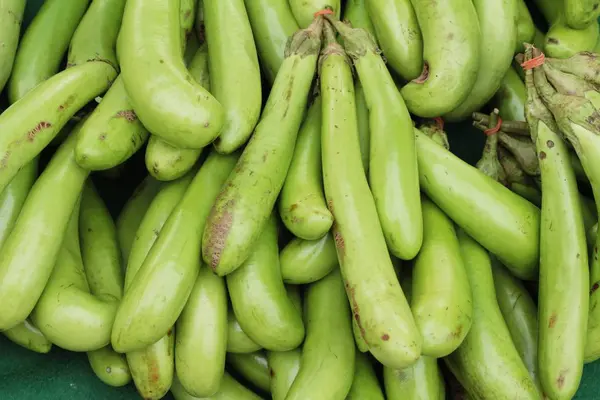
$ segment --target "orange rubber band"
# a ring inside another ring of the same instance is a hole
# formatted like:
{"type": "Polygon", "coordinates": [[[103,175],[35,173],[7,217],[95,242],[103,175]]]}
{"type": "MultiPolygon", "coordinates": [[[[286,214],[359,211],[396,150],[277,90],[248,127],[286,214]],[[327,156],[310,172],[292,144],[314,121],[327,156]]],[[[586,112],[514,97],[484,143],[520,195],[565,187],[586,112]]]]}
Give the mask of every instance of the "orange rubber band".
{"type": "Polygon", "coordinates": [[[444,127],[444,120],[440,117],[435,117],[434,120],[438,128],[443,131],[444,127]]]}
{"type": "Polygon", "coordinates": [[[540,55],[522,63],[521,64],[521,68],[522,66],[523,70],[528,70],[536,68],[544,64],[545,62],[545,57],[544,53],[541,53],[540,55]]]}
{"type": "Polygon", "coordinates": [[[329,15],[334,14],[334,11],[330,9],[326,8],[321,10],[320,10],[314,13],[314,18],[317,18],[318,16],[329,15]]]}
{"type": "Polygon", "coordinates": [[[485,130],[484,133],[485,134],[488,136],[490,136],[499,132],[502,124],[502,120],[499,116],[498,118],[498,121],[495,127],[485,130]]]}

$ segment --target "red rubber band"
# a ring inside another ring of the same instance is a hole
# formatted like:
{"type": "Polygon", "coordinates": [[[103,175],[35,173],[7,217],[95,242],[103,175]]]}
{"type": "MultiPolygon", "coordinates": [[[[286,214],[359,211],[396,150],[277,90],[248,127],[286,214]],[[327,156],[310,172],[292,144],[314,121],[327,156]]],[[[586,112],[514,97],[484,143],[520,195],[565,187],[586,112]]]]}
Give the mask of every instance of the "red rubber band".
{"type": "Polygon", "coordinates": [[[498,119],[498,121],[496,126],[492,128],[485,130],[484,133],[485,134],[488,136],[490,136],[499,132],[502,124],[502,120],[499,116],[498,119]]]}
{"type": "Polygon", "coordinates": [[[440,117],[435,117],[434,120],[438,128],[443,131],[444,127],[444,120],[440,117]]]}
{"type": "Polygon", "coordinates": [[[544,53],[541,53],[540,55],[522,63],[521,64],[521,68],[522,66],[523,70],[528,70],[539,67],[545,63],[545,57],[544,53]]]}
{"type": "Polygon", "coordinates": [[[318,16],[329,15],[334,14],[334,11],[330,9],[326,8],[321,10],[320,10],[314,13],[314,18],[317,18],[318,16]]]}

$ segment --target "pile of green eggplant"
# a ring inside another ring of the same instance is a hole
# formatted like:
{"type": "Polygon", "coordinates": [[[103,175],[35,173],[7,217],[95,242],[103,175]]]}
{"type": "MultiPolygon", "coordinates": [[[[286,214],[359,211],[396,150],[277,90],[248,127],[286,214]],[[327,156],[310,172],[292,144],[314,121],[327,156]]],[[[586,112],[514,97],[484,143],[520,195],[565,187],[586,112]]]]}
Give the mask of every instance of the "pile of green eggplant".
{"type": "Polygon", "coordinates": [[[143,399],[227,399],[321,400],[438,399],[572,399],[579,389],[584,364],[600,359],[600,238],[597,234],[600,195],[600,0],[46,0],[30,24],[20,29],[27,0],[0,0],[0,89],[5,106],[0,114],[0,332],[14,343],[42,354],[55,347],[87,354],[92,371],[108,386],[134,385],[143,399]],[[454,154],[446,130],[471,119],[486,140],[479,161],[473,166],[454,154]],[[125,179],[136,187],[116,211],[108,202],[117,186],[97,183],[125,179]]]}

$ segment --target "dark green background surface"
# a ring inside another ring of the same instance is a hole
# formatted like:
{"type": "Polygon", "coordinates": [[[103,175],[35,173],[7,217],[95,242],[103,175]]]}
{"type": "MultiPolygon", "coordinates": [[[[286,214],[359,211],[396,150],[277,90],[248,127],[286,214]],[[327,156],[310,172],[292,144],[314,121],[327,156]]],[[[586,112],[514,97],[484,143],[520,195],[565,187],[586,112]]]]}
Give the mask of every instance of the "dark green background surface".
{"type": "MultiPolygon", "coordinates": [[[[89,366],[85,353],[71,353],[55,347],[49,354],[40,355],[19,347],[0,334],[0,400],[55,400],[72,399],[103,400],[140,399],[132,384],[118,389],[107,386],[96,377],[89,366]]],[[[127,163],[127,175],[118,179],[111,179],[101,176],[94,176],[94,180],[112,212],[116,215],[144,173],[143,152],[139,154],[127,163]]],[[[453,152],[470,163],[475,163],[479,157],[484,138],[481,132],[475,130],[467,123],[447,126],[453,152]]],[[[600,380],[600,361],[586,366],[580,389],[576,398],[590,400],[600,398],[600,380]]],[[[24,27],[29,22],[43,0],[29,0],[24,21],[24,27]]],[[[173,399],[170,395],[166,399],[173,399]]]]}

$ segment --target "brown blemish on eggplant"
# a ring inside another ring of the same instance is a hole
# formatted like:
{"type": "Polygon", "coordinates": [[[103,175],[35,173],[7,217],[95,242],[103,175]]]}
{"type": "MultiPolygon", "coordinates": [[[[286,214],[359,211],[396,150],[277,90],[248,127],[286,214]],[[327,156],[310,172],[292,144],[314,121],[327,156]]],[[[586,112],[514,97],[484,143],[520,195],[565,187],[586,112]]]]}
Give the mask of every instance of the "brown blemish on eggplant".
{"type": "Polygon", "coordinates": [[[547,42],[550,44],[558,44],[560,43],[558,39],[552,37],[548,37],[550,38],[547,38],[547,42]]]}
{"type": "Polygon", "coordinates": [[[1,160],[0,158],[0,167],[5,168],[7,165],[7,163],[11,153],[9,152],[11,151],[7,151],[2,158],[1,160]]]}
{"type": "Polygon", "coordinates": [[[555,326],[557,318],[557,316],[554,312],[550,317],[548,325],[549,328],[553,328],[555,326]]]}
{"type": "Polygon", "coordinates": [[[463,325],[461,324],[452,332],[451,332],[450,336],[455,339],[460,338],[463,329],[463,325]]]}
{"type": "Polygon", "coordinates": [[[552,140],[548,140],[547,143],[546,142],[548,148],[553,148],[555,144],[554,143],[552,140]]]}
{"type": "Polygon", "coordinates": [[[52,127],[52,125],[50,122],[42,121],[38,123],[38,125],[31,130],[27,132],[26,136],[28,141],[32,142],[35,138],[38,133],[44,129],[46,129],[52,127]]]}
{"type": "Polygon", "coordinates": [[[388,341],[390,338],[390,336],[386,333],[382,335],[381,338],[384,341],[388,341]]]}
{"type": "Polygon", "coordinates": [[[106,133],[102,133],[99,137],[99,139],[100,141],[104,141],[106,138],[106,133]]]}
{"type": "Polygon", "coordinates": [[[340,258],[340,261],[344,261],[343,260],[345,253],[345,242],[342,235],[338,230],[334,228],[334,238],[336,247],[338,251],[338,254],[340,258]]]}
{"type": "Polygon", "coordinates": [[[365,330],[361,323],[360,314],[360,309],[356,301],[355,296],[355,287],[350,285],[346,280],[345,282],[345,286],[350,302],[353,316],[356,321],[358,327],[362,338],[368,344],[366,340],[366,335],[365,330]]]}
{"type": "Polygon", "coordinates": [[[273,378],[275,375],[275,373],[273,369],[271,368],[270,367],[269,372],[271,377],[273,378]]]}
{"type": "Polygon", "coordinates": [[[116,113],[115,118],[123,118],[127,121],[129,122],[133,122],[137,120],[137,116],[134,110],[123,110],[116,113]]]}
{"type": "Polygon", "coordinates": [[[412,80],[413,83],[422,84],[426,82],[428,78],[429,74],[429,64],[425,60],[422,72],[420,76],[412,80]]]}
{"type": "MultiPolygon", "coordinates": [[[[211,214],[208,219],[210,221],[214,221],[210,227],[210,233],[208,237],[207,249],[211,259],[210,261],[210,265],[214,272],[219,265],[222,253],[225,247],[227,238],[231,229],[233,222],[233,215],[231,211],[235,204],[235,200],[229,200],[224,205],[220,211],[215,207],[211,210],[211,214]]],[[[226,188],[220,195],[219,197],[228,192],[226,188]]],[[[219,200],[218,198],[215,204],[218,204],[219,200]]]]}
{"type": "Polygon", "coordinates": [[[564,387],[565,380],[565,376],[568,371],[568,369],[566,370],[562,370],[559,375],[559,376],[556,381],[558,389],[562,389],[563,385],[564,387]]]}
{"type": "Polygon", "coordinates": [[[333,215],[334,211],[333,201],[330,199],[329,201],[328,199],[327,206],[329,210],[333,215]]]}
{"type": "Polygon", "coordinates": [[[65,101],[65,102],[60,105],[59,104],[58,111],[62,111],[66,109],[72,105],[76,98],[76,96],[74,95],[70,95],[65,101]]]}
{"type": "Polygon", "coordinates": [[[298,205],[299,204],[295,203],[291,205],[289,209],[289,212],[293,212],[294,210],[298,208],[298,205]]]}
{"type": "Polygon", "coordinates": [[[168,330],[167,335],[168,336],[170,337],[171,336],[173,332],[172,328],[168,330]]]}
{"type": "Polygon", "coordinates": [[[542,160],[546,158],[546,153],[542,151],[539,154],[539,158],[542,160]]]}
{"type": "Polygon", "coordinates": [[[600,286],[600,284],[597,282],[593,284],[591,289],[590,290],[590,295],[592,295],[600,286]]]}

